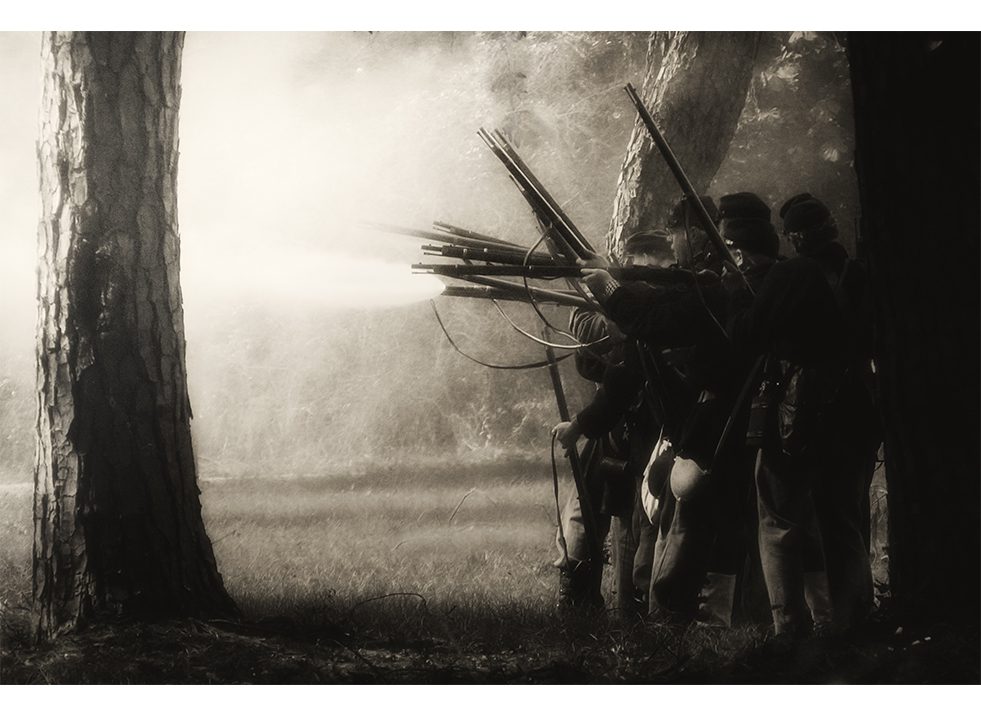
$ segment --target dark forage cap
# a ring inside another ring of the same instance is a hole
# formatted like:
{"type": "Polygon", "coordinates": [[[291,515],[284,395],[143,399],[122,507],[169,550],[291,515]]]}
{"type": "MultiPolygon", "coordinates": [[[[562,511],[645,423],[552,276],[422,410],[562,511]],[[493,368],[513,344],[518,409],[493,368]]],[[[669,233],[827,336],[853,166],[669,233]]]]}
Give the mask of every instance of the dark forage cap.
{"type": "MultiPolygon", "coordinates": [[[[693,205],[686,195],[676,202],[671,211],[668,218],[667,225],[670,229],[684,228],[686,221],[686,212],[688,217],[687,221],[690,226],[700,226],[697,213],[693,205]]],[[[699,198],[706,210],[713,223],[717,224],[719,219],[719,211],[713,199],[707,195],[701,195],[699,198]]]]}
{"type": "Polygon", "coordinates": [[[769,222],[771,218],[771,211],[769,207],[758,195],[748,192],[740,192],[722,196],[719,201],[719,213],[721,219],[754,219],[769,222]]]}
{"type": "Polygon", "coordinates": [[[838,236],[838,231],[835,221],[826,205],[809,193],[801,193],[792,197],[785,202],[780,211],[783,222],[783,232],[790,240],[798,254],[808,256],[817,256],[827,251],[838,236]]]}
{"type": "Polygon", "coordinates": [[[672,248],[666,231],[658,229],[637,232],[629,236],[624,243],[624,253],[657,255],[661,254],[672,255],[672,248]]]}
{"type": "Polygon", "coordinates": [[[721,197],[719,202],[720,220],[720,230],[725,240],[738,250],[775,257],[779,254],[779,240],[777,233],[770,220],[771,214],[769,206],[757,195],[747,192],[741,192],[721,197]]]}
{"type": "Polygon", "coordinates": [[[825,228],[830,224],[834,223],[830,212],[826,205],[809,193],[800,193],[787,200],[780,209],[780,216],[783,220],[784,233],[801,232],[808,232],[825,228]]]}

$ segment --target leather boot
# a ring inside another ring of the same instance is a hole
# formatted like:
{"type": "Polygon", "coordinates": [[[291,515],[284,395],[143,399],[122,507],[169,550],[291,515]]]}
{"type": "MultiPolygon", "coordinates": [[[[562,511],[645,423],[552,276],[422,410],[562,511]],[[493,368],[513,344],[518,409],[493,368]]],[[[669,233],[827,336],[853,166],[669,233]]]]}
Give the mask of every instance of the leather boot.
{"type": "Polygon", "coordinates": [[[559,588],[556,608],[560,613],[572,609],[585,609],[602,608],[604,603],[601,593],[601,584],[603,568],[602,562],[595,566],[587,560],[559,568],[559,588]]]}
{"type": "Polygon", "coordinates": [[[733,615],[736,584],[736,576],[718,573],[707,573],[705,581],[698,597],[698,605],[697,622],[703,625],[727,627],[731,627],[733,615]]]}

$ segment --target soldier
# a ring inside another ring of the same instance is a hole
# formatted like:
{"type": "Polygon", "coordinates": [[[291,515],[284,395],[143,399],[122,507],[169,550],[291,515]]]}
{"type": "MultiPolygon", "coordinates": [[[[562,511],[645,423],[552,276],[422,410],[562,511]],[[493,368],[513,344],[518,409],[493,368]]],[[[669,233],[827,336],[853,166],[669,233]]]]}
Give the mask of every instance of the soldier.
{"type": "MultiPolygon", "coordinates": [[[[748,434],[753,444],[759,446],[756,465],[757,502],[759,513],[759,545],[774,627],[777,634],[800,635],[811,627],[823,628],[831,625],[832,612],[824,550],[814,502],[814,487],[821,478],[822,427],[832,393],[831,386],[839,364],[843,337],[839,311],[820,262],[806,255],[773,264],[757,293],[748,304],[732,309],[727,326],[734,346],[745,353],[766,356],[763,380],[753,406],[748,434]]],[[[724,216],[720,229],[728,236],[739,227],[728,227],[724,216]]]]}
{"type": "MultiPolygon", "coordinates": [[[[742,459],[738,441],[720,442],[746,373],[745,363],[732,353],[723,326],[729,296],[719,277],[721,258],[705,233],[694,225],[694,213],[684,200],[672,211],[673,242],[682,267],[697,273],[697,282],[682,287],[660,288],[638,283],[618,284],[603,270],[592,271],[586,280],[622,331],[658,350],[670,352],[671,372],[681,371],[691,397],[681,420],[668,428],[677,456],[671,473],[670,490],[665,490],[654,563],[650,598],[652,611],[670,618],[688,619],[694,615],[698,596],[710,567],[718,568],[721,581],[707,602],[720,622],[730,625],[738,564],[745,552],[716,549],[731,546],[719,533],[726,500],[732,494],[738,465],[748,472],[748,462],[742,459]]],[[[735,238],[751,258],[764,251],[772,259],[776,255],[777,236],[770,226],[769,234],[746,232],[735,238]]]]}
{"type": "MultiPolygon", "coordinates": [[[[556,533],[556,543],[559,554],[553,565],[559,569],[559,588],[556,608],[561,614],[573,609],[601,609],[604,605],[601,589],[604,561],[597,556],[591,556],[582,508],[577,491],[573,491],[568,497],[560,515],[560,523],[556,533]]],[[[619,444],[615,436],[601,434],[591,438],[579,455],[591,507],[601,506],[604,478],[600,469],[602,461],[616,455],[619,444]]],[[[582,377],[594,382],[602,380],[604,368],[611,360],[609,355],[615,347],[615,341],[607,341],[587,349],[579,349],[575,358],[577,369],[582,377]]],[[[590,312],[583,313],[576,309],[570,318],[570,327],[582,343],[598,343],[609,336],[603,316],[593,317],[590,312]]],[[[600,534],[596,539],[598,543],[603,543],[610,529],[610,517],[607,512],[594,515],[594,522],[600,534]]],[[[578,449],[574,441],[567,446],[557,429],[565,424],[561,423],[551,432],[567,451],[578,449]]]]}
{"type": "MultiPolygon", "coordinates": [[[[716,462],[724,457],[731,463],[724,475],[728,480],[718,482],[715,538],[705,583],[699,597],[699,622],[730,626],[735,612],[740,612],[743,620],[762,623],[768,619],[768,605],[759,554],[757,497],[754,477],[756,450],[743,443],[749,420],[749,395],[758,380],[757,357],[730,343],[733,359],[739,368],[735,376],[740,389],[729,417],[726,453],[717,455],[716,462]]],[[[747,286],[758,292],[768,272],[779,260],[779,241],[770,219],[770,209],[756,194],[741,192],[721,197],[719,203],[719,229],[734,258],[742,280],[733,272],[724,273],[722,279],[728,295],[727,316],[748,304],[751,296],[747,286]]]]}
{"type": "Polygon", "coordinates": [[[826,556],[828,576],[836,624],[843,628],[851,627],[866,618],[873,608],[873,586],[867,537],[870,517],[869,491],[880,437],[872,390],[871,349],[871,311],[867,278],[862,266],[849,258],[846,249],[837,241],[838,231],[830,211],[821,201],[806,193],[793,196],[782,207],[783,230],[799,256],[809,257],[819,263],[835,297],[845,329],[841,370],[825,417],[828,433],[821,451],[815,457],[821,463],[820,476],[814,487],[814,498],[826,556]]]}
{"type": "MultiPolygon", "coordinates": [[[[660,424],[656,417],[657,409],[645,393],[644,378],[638,353],[642,349],[633,342],[625,343],[623,335],[601,313],[576,310],[569,321],[578,341],[588,344],[607,336],[612,337],[615,348],[606,354],[606,361],[600,361],[594,350],[580,350],[575,357],[580,374],[598,384],[594,398],[570,422],[558,424],[553,431],[566,450],[573,450],[581,435],[607,444],[606,461],[595,466],[604,476],[601,505],[605,514],[612,517],[612,537],[617,605],[623,616],[646,612],[654,536],[654,529],[643,510],[640,499],[640,479],[660,430],[660,424]]],[[[673,263],[674,255],[666,233],[661,231],[643,231],[630,236],[624,244],[624,260],[627,265],[665,267],[673,263]]],[[[565,513],[575,517],[579,506],[570,501],[565,513]]],[[[576,531],[577,525],[566,521],[566,531],[576,531]]]]}

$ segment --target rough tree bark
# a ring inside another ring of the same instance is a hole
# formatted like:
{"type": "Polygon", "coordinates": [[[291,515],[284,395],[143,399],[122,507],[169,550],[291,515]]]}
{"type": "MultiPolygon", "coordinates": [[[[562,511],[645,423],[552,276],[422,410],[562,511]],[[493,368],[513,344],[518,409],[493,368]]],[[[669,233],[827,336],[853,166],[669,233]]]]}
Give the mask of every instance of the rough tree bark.
{"type": "Polygon", "coordinates": [[[978,618],[979,596],[978,326],[979,210],[979,37],[975,32],[932,38],[920,33],[851,34],[847,37],[855,110],[856,158],[866,248],[876,306],[876,357],[884,423],[890,532],[890,584],[895,602],[908,616],[978,618]]]}
{"type": "MultiPolygon", "coordinates": [[[[759,33],[670,32],[653,34],[649,45],[647,74],[640,94],[698,192],[705,192],[725,157],[744,106],[751,79],[759,41],[759,33]]],[[[635,124],[620,175],[608,239],[608,250],[618,255],[627,236],[639,230],[657,226],[681,192],[639,118],[635,124]]]]}
{"type": "Polygon", "coordinates": [[[224,588],[202,520],[191,439],[179,266],[176,189],[182,33],[47,33],[42,40],[43,91],[38,152],[42,206],[39,239],[37,358],[37,459],[35,473],[33,591],[37,636],[49,637],[108,614],[139,616],[230,614],[235,608],[224,588]]]}

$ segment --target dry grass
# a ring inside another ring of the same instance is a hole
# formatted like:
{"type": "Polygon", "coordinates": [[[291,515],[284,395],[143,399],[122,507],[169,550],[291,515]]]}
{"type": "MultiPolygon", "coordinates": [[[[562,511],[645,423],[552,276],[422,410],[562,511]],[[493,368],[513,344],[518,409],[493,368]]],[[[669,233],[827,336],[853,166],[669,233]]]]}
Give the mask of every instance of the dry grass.
{"type": "MultiPolygon", "coordinates": [[[[446,639],[485,642],[485,648],[508,642],[507,623],[540,624],[550,616],[557,583],[554,559],[554,511],[548,466],[513,465],[501,468],[386,469],[369,475],[286,479],[201,480],[206,523],[227,588],[249,620],[285,618],[303,625],[352,624],[371,636],[383,634],[395,641],[429,638],[434,629],[446,639]]],[[[29,486],[0,486],[0,564],[5,621],[16,623],[27,607],[30,589],[31,499],[29,486]]]]}
{"type": "Polygon", "coordinates": [[[315,605],[347,611],[360,602],[394,592],[419,594],[423,598],[390,600],[386,611],[418,611],[423,601],[431,611],[479,605],[494,609],[518,605],[528,609],[547,609],[553,598],[555,579],[550,564],[553,539],[549,485],[544,474],[514,477],[476,476],[444,471],[425,475],[400,474],[352,480],[342,478],[206,482],[203,497],[207,522],[226,584],[248,615],[291,614],[315,605]]]}

